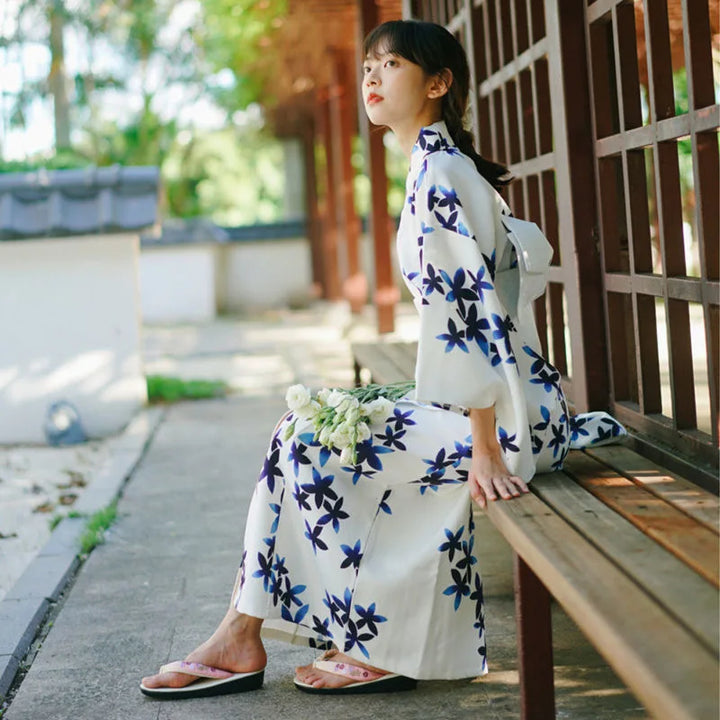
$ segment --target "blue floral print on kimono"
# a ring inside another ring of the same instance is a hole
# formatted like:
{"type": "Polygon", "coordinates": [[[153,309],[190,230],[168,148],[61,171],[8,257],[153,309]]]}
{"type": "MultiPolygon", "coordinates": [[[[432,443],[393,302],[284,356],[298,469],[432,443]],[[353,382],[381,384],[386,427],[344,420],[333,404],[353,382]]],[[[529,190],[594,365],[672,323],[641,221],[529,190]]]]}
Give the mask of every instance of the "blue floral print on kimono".
{"type": "Polygon", "coordinates": [[[397,238],[401,268],[421,316],[415,395],[401,399],[383,421],[371,423],[371,437],[358,445],[355,465],[342,464],[339,452],[326,449],[315,440],[311,423],[288,415],[276,427],[252,501],[247,521],[240,577],[232,602],[238,611],[265,619],[263,634],[320,648],[333,645],[357,660],[418,679],[454,679],[487,673],[483,587],[474,537],[473,510],[467,485],[473,446],[465,408],[495,406],[498,438],[509,468],[525,479],[560,466],[569,448],[617,439],[625,429],[603,412],[570,417],[557,370],[542,357],[530,306],[519,302],[509,310],[502,278],[511,278],[519,260],[501,219],[510,214],[503,200],[477,173],[471,160],[459,152],[442,122],[422,129],[412,154],[404,209],[397,238]]]}

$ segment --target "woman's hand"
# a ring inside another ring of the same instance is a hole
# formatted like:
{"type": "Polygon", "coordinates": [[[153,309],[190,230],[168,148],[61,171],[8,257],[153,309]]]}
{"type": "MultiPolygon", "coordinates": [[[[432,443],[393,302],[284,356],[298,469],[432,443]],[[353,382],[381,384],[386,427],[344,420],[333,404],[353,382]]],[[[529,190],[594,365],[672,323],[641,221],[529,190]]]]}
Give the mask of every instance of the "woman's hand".
{"type": "Polygon", "coordinates": [[[528,487],[520,477],[512,475],[508,469],[501,453],[491,453],[473,452],[471,467],[468,478],[471,497],[481,508],[485,508],[488,500],[495,501],[499,496],[503,499],[511,499],[529,491],[528,487]]]}

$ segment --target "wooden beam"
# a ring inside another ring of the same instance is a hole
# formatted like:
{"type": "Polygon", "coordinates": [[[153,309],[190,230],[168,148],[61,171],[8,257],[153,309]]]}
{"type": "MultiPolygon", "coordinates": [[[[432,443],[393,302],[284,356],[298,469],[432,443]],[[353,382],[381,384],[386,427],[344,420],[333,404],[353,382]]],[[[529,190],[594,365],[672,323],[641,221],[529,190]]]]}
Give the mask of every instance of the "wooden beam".
{"type": "MultiPolygon", "coordinates": [[[[370,231],[373,240],[374,256],[375,293],[374,299],[377,310],[378,332],[387,333],[394,331],[395,306],[399,300],[399,291],[395,286],[392,274],[391,247],[391,219],[388,212],[387,199],[388,184],[385,163],[385,151],[383,141],[383,131],[370,123],[364,112],[360,124],[365,144],[371,190],[370,231]]],[[[357,0],[359,13],[359,34],[363,39],[370,30],[378,24],[379,11],[375,0],[357,0]]]]}

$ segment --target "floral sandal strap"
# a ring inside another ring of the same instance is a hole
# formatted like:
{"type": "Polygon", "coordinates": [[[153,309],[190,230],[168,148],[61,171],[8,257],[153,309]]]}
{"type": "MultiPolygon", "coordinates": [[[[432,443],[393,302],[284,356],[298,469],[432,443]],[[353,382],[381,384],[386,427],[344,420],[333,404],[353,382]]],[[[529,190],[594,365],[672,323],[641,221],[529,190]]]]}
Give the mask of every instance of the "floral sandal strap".
{"type": "Polygon", "coordinates": [[[231,677],[234,673],[209,666],[198,662],[178,661],[163,665],[160,669],[159,673],[176,672],[201,677],[216,679],[225,679],[231,677]]]}
{"type": "Polygon", "coordinates": [[[367,669],[342,662],[335,662],[321,659],[313,661],[313,667],[319,670],[333,674],[347,677],[360,682],[375,680],[384,676],[386,673],[378,673],[367,669]]]}

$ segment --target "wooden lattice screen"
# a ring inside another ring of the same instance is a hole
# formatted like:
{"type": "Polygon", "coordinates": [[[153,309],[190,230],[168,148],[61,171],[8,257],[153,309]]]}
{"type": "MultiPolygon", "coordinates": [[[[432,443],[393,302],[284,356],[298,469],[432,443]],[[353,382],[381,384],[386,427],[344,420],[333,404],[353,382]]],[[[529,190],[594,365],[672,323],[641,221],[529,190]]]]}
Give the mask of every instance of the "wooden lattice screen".
{"type": "MultiPolygon", "coordinates": [[[[473,78],[473,119],[479,150],[483,155],[508,165],[516,179],[509,189],[509,201],[515,215],[538,222],[553,246],[554,253],[548,290],[535,306],[538,328],[544,352],[562,373],[565,389],[576,410],[607,405],[607,398],[601,391],[606,369],[588,364],[588,357],[604,356],[602,338],[582,331],[583,325],[602,325],[602,305],[599,298],[589,301],[581,295],[599,287],[599,259],[592,253],[594,202],[592,184],[588,185],[591,162],[585,170],[583,179],[575,179],[569,152],[564,96],[568,79],[563,76],[559,38],[561,30],[559,22],[547,22],[544,0],[422,0],[411,2],[408,11],[413,17],[445,24],[467,49],[473,78]],[[590,243],[591,253],[583,259],[587,267],[578,269],[575,257],[575,245],[586,240],[590,243]],[[578,203],[567,202],[584,184],[585,188],[578,203]]],[[[554,5],[553,18],[559,12],[554,5]]]]}
{"type": "Polygon", "coordinates": [[[508,164],[517,179],[510,187],[510,203],[515,214],[539,223],[555,249],[548,292],[535,308],[544,351],[561,371],[575,409],[608,408],[642,436],[717,467],[718,389],[718,106],[714,97],[710,36],[709,4],[700,0],[651,0],[644,3],[613,0],[415,0],[406,3],[406,15],[443,24],[464,44],[472,64],[475,132],[481,154],[508,164]],[[695,262],[687,262],[685,243],[695,262]],[[683,219],[691,234],[685,241],[683,219]]]}
{"type": "Polygon", "coordinates": [[[687,0],[653,0],[637,3],[597,0],[587,8],[588,39],[596,139],[598,205],[607,309],[612,405],[615,414],[632,427],[717,466],[718,416],[718,307],[720,300],[718,237],[720,165],[718,159],[719,108],[715,97],[711,52],[710,3],[687,0]]]}

